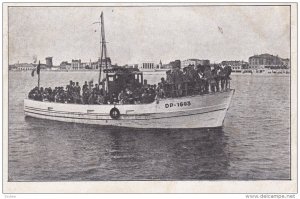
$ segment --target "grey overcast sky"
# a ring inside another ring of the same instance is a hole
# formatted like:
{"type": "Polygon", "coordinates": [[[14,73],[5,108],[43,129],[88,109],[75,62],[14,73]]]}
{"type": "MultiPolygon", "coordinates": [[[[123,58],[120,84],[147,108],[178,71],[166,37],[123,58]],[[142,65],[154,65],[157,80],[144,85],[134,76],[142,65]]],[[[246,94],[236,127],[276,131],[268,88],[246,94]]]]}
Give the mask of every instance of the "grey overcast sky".
{"type": "Polygon", "coordinates": [[[58,65],[63,61],[70,61],[74,59],[80,59],[85,62],[94,61],[99,57],[99,26],[91,24],[99,19],[100,13],[104,11],[105,28],[108,52],[112,62],[120,65],[138,63],[145,61],[153,61],[158,63],[160,59],[164,63],[177,59],[183,60],[190,58],[208,59],[212,62],[219,62],[223,60],[243,60],[248,61],[249,56],[256,54],[269,53],[285,58],[289,58],[290,50],[290,8],[286,6],[199,6],[195,7],[9,7],[9,63],[25,62],[32,63],[34,54],[44,64],[46,56],[52,56],[54,64],[58,65]]]}

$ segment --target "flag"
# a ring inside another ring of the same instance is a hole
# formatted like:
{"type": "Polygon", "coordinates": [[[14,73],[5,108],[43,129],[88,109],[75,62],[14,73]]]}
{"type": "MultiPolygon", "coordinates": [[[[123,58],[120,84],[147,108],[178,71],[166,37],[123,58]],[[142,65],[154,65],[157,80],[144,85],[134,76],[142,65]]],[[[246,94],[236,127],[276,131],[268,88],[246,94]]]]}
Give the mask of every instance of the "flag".
{"type": "Polygon", "coordinates": [[[40,60],[39,63],[37,67],[37,73],[39,76],[40,72],[40,60]]]}
{"type": "Polygon", "coordinates": [[[39,76],[40,72],[40,60],[39,63],[36,68],[33,69],[31,75],[33,78],[34,76],[35,70],[39,76]]]}
{"type": "Polygon", "coordinates": [[[34,77],[34,73],[36,69],[33,69],[31,75],[33,77],[34,77]]]}

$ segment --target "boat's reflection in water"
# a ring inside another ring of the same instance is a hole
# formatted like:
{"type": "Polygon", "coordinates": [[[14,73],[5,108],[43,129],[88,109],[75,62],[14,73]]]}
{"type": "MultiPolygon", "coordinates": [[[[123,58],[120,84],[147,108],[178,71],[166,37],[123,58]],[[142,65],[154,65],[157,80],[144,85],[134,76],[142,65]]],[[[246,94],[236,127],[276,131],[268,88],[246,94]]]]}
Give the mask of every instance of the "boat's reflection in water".
{"type": "Polygon", "coordinates": [[[31,164],[43,164],[43,160],[50,158],[53,162],[52,167],[47,167],[49,175],[52,180],[203,180],[228,179],[228,170],[230,163],[230,158],[227,145],[228,138],[222,128],[212,129],[169,129],[165,130],[157,129],[139,129],[108,127],[58,122],[30,118],[26,118],[26,122],[32,127],[31,132],[31,139],[35,140],[32,144],[34,145],[36,161],[31,164]],[[40,148],[47,148],[43,150],[40,148]]]}

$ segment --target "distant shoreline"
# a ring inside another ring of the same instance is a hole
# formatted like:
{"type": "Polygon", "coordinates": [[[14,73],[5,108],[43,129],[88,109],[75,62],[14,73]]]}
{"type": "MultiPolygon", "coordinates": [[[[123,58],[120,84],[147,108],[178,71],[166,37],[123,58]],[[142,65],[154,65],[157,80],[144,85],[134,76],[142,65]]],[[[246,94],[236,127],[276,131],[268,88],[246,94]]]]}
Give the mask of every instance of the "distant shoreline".
{"type": "Polygon", "coordinates": [[[231,73],[232,76],[271,76],[275,77],[274,76],[278,77],[281,76],[285,76],[289,77],[290,75],[291,74],[281,73],[270,73],[272,74],[264,73],[231,73]]]}
{"type": "MultiPolygon", "coordinates": [[[[234,76],[270,76],[274,77],[274,76],[278,77],[282,76],[289,77],[290,75],[291,74],[281,73],[270,73],[272,74],[264,73],[240,73],[232,72],[231,75],[234,76]]],[[[70,71],[64,70],[42,70],[41,73],[45,72],[49,72],[66,73],[97,73],[100,71],[96,70],[68,70],[70,71]]],[[[140,71],[142,72],[146,75],[163,75],[167,72],[165,71],[140,71]]],[[[26,72],[31,73],[31,70],[9,70],[9,72],[26,72]]]]}

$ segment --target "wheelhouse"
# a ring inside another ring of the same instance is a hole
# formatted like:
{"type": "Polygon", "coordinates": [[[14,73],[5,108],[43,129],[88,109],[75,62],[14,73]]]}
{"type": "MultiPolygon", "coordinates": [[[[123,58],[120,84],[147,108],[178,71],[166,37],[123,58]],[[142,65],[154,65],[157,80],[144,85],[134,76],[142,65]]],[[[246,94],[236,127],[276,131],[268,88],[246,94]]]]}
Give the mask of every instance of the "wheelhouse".
{"type": "Polygon", "coordinates": [[[102,84],[107,95],[110,96],[114,94],[118,94],[119,93],[127,88],[133,90],[133,87],[134,88],[142,87],[144,84],[143,73],[141,72],[137,69],[133,68],[128,68],[119,67],[115,68],[109,69],[104,69],[104,73],[106,74],[106,78],[102,79],[102,84]]]}

